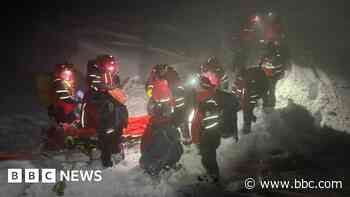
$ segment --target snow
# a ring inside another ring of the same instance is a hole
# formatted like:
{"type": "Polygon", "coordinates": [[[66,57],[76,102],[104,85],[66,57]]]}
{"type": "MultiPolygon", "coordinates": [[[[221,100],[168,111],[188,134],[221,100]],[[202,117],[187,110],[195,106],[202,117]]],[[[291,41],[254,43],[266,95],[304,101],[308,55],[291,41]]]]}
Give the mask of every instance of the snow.
{"type": "MultiPolygon", "coordinates": [[[[176,196],[176,189],[182,185],[191,183],[196,179],[197,175],[202,174],[204,170],[200,163],[200,157],[196,151],[196,148],[188,148],[181,161],[184,168],[176,172],[171,171],[162,174],[162,178],[158,181],[155,181],[139,167],[138,162],[140,157],[139,146],[137,145],[126,150],[126,159],[116,166],[103,170],[103,181],[99,183],[78,183],[68,182],[65,191],[65,196],[126,196],[176,196]]],[[[57,155],[44,161],[14,161],[0,162],[0,179],[3,181],[0,187],[0,191],[8,191],[9,196],[26,196],[39,197],[54,196],[52,190],[53,184],[9,184],[5,182],[7,179],[7,168],[40,168],[47,167],[47,168],[68,169],[72,168],[72,163],[74,163],[74,169],[101,169],[100,160],[96,161],[91,165],[87,166],[86,162],[88,158],[82,154],[75,154],[73,155],[57,155]]],[[[48,127],[48,120],[44,118],[46,114],[40,113],[34,116],[30,114],[18,114],[0,119],[3,136],[7,132],[17,132],[13,139],[25,144],[29,142],[24,139],[31,135],[28,132],[40,131],[42,127],[48,127]],[[18,128],[24,131],[23,138],[19,139],[17,138],[23,134],[18,128]],[[21,124],[15,124],[15,122],[21,122],[21,124]]],[[[146,107],[147,98],[144,92],[144,86],[138,82],[139,78],[137,76],[130,79],[128,84],[126,84],[125,89],[128,95],[128,100],[126,104],[130,112],[130,116],[144,115],[146,112],[146,107]]],[[[7,142],[3,144],[8,147],[11,145],[7,142]]],[[[19,145],[12,148],[22,147],[20,143],[19,145]]]]}
{"type": "Polygon", "coordinates": [[[126,104],[128,108],[129,112],[129,116],[137,116],[144,115],[148,112],[146,112],[146,107],[147,97],[145,93],[144,85],[141,84],[138,76],[133,76],[125,86],[124,89],[126,90],[128,97],[126,104]]]}
{"type": "Polygon", "coordinates": [[[349,104],[350,88],[346,86],[346,81],[335,76],[332,76],[317,68],[303,67],[293,64],[286,77],[278,82],[276,90],[277,102],[277,108],[285,107],[288,102],[288,99],[292,99],[296,103],[306,107],[320,122],[321,126],[326,125],[338,130],[350,132],[350,111],[349,104]]]}
{"type": "MultiPolygon", "coordinates": [[[[339,139],[328,135],[324,138],[317,128],[327,125],[336,130],[350,132],[349,109],[341,106],[349,106],[350,92],[346,82],[331,76],[321,70],[293,65],[284,79],[280,80],[277,85],[277,110],[270,112],[265,112],[259,107],[254,111],[258,117],[257,122],[252,125],[252,133],[247,135],[239,134],[240,141],[234,142],[232,138],[222,139],[221,144],[217,151],[219,164],[223,181],[227,185],[227,189],[234,191],[241,186],[244,177],[259,177],[264,175],[264,170],[268,169],[273,156],[272,152],[278,152],[277,157],[286,158],[294,154],[298,154],[309,157],[321,150],[328,139],[339,139]],[[312,116],[308,115],[309,110],[312,116]]],[[[102,170],[103,181],[99,183],[78,183],[68,182],[64,196],[70,197],[83,196],[90,197],[139,196],[145,197],[152,196],[182,196],[179,192],[183,186],[189,185],[196,181],[197,176],[206,172],[200,162],[201,158],[195,145],[187,146],[180,161],[182,168],[177,171],[173,170],[163,173],[158,181],[153,179],[139,167],[138,162],[140,155],[138,145],[127,149],[125,160],[113,167],[102,170]]],[[[63,155],[59,155],[50,160],[22,161],[0,161],[0,192],[9,196],[44,197],[56,195],[51,191],[53,184],[7,184],[7,168],[31,168],[54,167],[60,169],[64,167],[70,168],[70,164],[61,163],[56,165],[63,155]]],[[[18,147],[24,147],[29,142],[32,146],[36,141],[28,137],[39,132],[42,127],[46,127],[48,123],[45,112],[35,113],[31,112],[0,117],[1,136],[9,136],[9,133],[14,133],[12,140],[1,143],[3,148],[14,149],[18,147]]],[[[147,98],[144,91],[144,87],[137,76],[134,76],[125,87],[128,97],[127,105],[131,116],[142,115],[146,113],[146,107],[147,98]]],[[[75,162],[75,168],[90,169],[88,168],[101,169],[100,161],[96,161],[91,165],[87,167],[84,156],[80,155],[72,158],[80,161],[75,162]]],[[[239,112],[239,128],[242,129],[242,113],[239,112]]],[[[11,138],[3,137],[4,141],[11,138]]],[[[201,196],[207,195],[202,191],[201,196]]]]}

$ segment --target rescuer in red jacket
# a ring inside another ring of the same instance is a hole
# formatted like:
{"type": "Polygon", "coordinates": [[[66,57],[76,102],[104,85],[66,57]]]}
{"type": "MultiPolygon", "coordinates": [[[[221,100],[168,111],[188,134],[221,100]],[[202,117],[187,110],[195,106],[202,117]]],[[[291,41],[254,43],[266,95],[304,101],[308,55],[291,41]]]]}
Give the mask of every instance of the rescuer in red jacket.
{"type": "Polygon", "coordinates": [[[219,80],[216,75],[216,74],[210,71],[201,74],[200,79],[200,85],[195,89],[195,93],[194,97],[195,101],[195,105],[193,110],[190,115],[189,119],[191,127],[191,133],[192,143],[200,145],[199,146],[200,153],[202,157],[202,165],[206,168],[207,172],[207,176],[199,177],[200,180],[208,178],[212,182],[218,183],[219,179],[219,169],[216,158],[216,150],[220,144],[221,133],[222,123],[222,106],[220,106],[218,101],[216,97],[216,92],[219,85],[219,80]]]}
{"type": "Polygon", "coordinates": [[[64,139],[65,141],[64,129],[68,127],[76,127],[79,125],[80,113],[79,107],[80,99],[76,94],[77,81],[76,78],[76,71],[73,64],[64,63],[66,64],[57,64],[54,71],[52,80],[51,92],[52,104],[48,108],[48,115],[57,122],[57,127],[52,127],[44,133],[47,140],[45,143],[46,149],[53,150],[59,150],[65,147],[64,139]]]}
{"type": "MultiPolygon", "coordinates": [[[[168,78],[168,81],[163,74],[158,72],[153,76],[150,77],[153,79],[148,81],[147,86],[149,93],[150,98],[147,107],[150,120],[141,141],[141,151],[140,166],[148,173],[154,176],[158,175],[160,171],[175,167],[183,152],[180,140],[180,136],[177,127],[176,121],[174,121],[174,117],[176,117],[176,110],[177,104],[176,97],[174,97],[169,81],[173,81],[168,78]]],[[[158,65],[157,68],[164,68],[165,65],[158,65]]],[[[161,69],[157,71],[165,71],[161,69]]]]}
{"type": "Polygon", "coordinates": [[[66,133],[70,135],[82,138],[97,135],[98,141],[98,147],[101,151],[101,159],[103,166],[108,167],[119,162],[123,157],[121,150],[121,143],[122,129],[127,127],[128,117],[128,110],[124,104],[126,100],[126,96],[122,90],[118,88],[118,84],[115,83],[118,76],[119,67],[118,63],[113,56],[107,55],[100,55],[94,60],[89,62],[87,66],[87,82],[89,88],[84,99],[82,107],[81,121],[82,127],[81,129],[76,129],[68,130],[66,133]]]}

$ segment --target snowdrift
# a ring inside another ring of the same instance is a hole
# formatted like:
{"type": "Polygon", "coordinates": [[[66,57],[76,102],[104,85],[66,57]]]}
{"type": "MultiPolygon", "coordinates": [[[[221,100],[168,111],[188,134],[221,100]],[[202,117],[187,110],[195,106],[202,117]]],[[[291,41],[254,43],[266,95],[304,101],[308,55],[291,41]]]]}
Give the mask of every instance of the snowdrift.
{"type": "Polygon", "coordinates": [[[349,82],[330,73],[326,73],[320,69],[313,67],[303,67],[293,64],[287,74],[285,78],[279,81],[276,88],[277,102],[277,108],[281,108],[286,106],[290,98],[292,100],[297,104],[304,106],[316,119],[320,121],[321,126],[327,125],[335,129],[350,133],[350,89],[349,82]]]}

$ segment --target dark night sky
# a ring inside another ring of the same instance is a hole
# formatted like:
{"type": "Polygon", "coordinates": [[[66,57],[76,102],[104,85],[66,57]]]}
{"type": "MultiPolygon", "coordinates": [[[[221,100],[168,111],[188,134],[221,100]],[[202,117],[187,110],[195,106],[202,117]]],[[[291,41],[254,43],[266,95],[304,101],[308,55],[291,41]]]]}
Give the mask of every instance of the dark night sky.
{"type": "MultiPolygon", "coordinates": [[[[39,24],[51,24],[62,23],[61,17],[64,16],[73,19],[106,14],[113,15],[136,16],[143,18],[151,23],[162,21],[167,22],[178,23],[185,26],[196,26],[197,21],[199,26],[207,25],[209,29],[213,19],[219,14],[221,9],[226,15],[227,19],[236,12],[241,14],[248,13],[255,7],[259,8],[273,6],[277,7],[281,10],[287,11],[289,15],[297,14],[301,9],[311,14],[303,21],[299,21],[301,29],[300,34],[305,40],[319,36],[319,41],[324,40],[329,36],[328,43],[333,41],[347,43],[350,23],[346,15],[345,4],[346,0],[329,1],[331,0],[321,1],[316,0],[304,1],[283,2],[274,0],[265,1],[259,0],[250,0],[194,1],[173,1],[149,0],[145,1],[129,0],[120,1],[116,0],[100,1],[79,1],[31,1],[25,4],[19,4],[16,2],[4,9],[5,17],[1,17],[4,30],[5,46],[11,66],[4,68],[10,72],[16,72],[17,59],[25,53],[26,56],[30,56],[30,51],[22,50],[33,45],[33,38],[37,32],[39,24]],[[313,25],[309,26],[307,21],[312,21],[313,25]],[[318,15],[320,13],[325,16],[318,15]]],[[[344,49],[338,53],[346,53],[347,44],[344,44],[344,49]]],[[[65,28],[64,22],[58,28],[65,28]]]]}

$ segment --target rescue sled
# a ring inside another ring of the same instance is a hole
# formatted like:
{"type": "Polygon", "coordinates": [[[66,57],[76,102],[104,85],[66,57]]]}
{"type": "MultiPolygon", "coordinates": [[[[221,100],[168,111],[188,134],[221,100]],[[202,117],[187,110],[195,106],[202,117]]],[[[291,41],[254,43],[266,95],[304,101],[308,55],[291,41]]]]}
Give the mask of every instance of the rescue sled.
{"type": "Polygon", "coordinates": [[[128,122],[128,126],[127,128],[123,130],[123,137],[128,138],[138,138],[142,136],[146,129],[150,119],[151,118],[147,115],[142,115],[144,116],[130,117],[129,116],[128,122]]]}
{"type": "MultiPolygon", "coordinates": [[[[145,131],[149,122],[150,117],[147,115],[142,115],[144,116],[129,117],[128,122],[128,127],[123,130],[123,143],[129,144],[139,143],[141,138],[145,131]]],[[[51,151],[60,151],[65,148],[65,141],[63,131],[58,129],[54,130],[54,128],[50,128],[46,133],[46,138],[43,138],[43,142],[44,144],[42,152],[51,151]]],[[[30,160],[34,158],[38,154],[38,150],[20,150],[22,151],[0,152],[0,161],[9,160],[30,160]]],[[[85,133],[81,133],[80,136],[95,138],[95,132],[87,131],[85,133]]]]}

